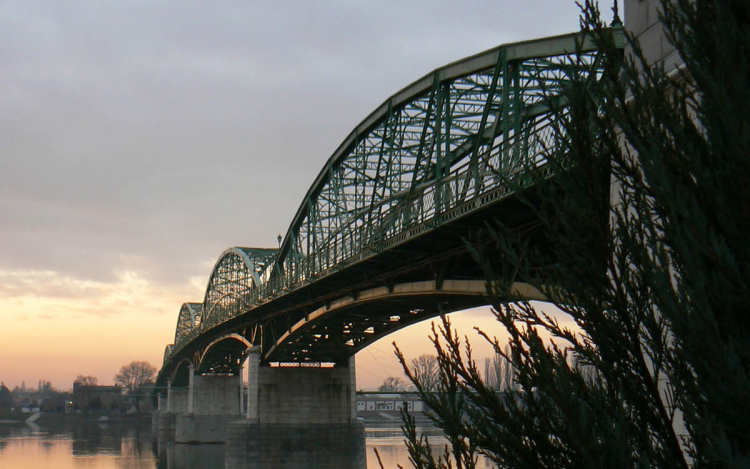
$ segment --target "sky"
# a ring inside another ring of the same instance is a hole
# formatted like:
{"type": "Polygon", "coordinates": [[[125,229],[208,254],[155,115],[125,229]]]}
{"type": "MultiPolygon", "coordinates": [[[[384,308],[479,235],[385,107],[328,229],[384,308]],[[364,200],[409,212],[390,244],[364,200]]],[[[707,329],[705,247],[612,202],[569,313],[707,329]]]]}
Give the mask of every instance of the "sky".
{"type": "MultiPolygon", "coordinates": [[[[202,301],[210,272],[220,253],[231,246],[276,247],[276,236],[285,232],[312,181],[337,146],[362,119],[395,92],[441,65],[501,44],[577,31],[579,12],[573,0],[439,1],[238,1],[216,2],[137,0],[126,2],[0,0],[0,337],[0,380],[10,387],[47,380],[57,389],[69,389],[78,374],[96,376],[101,384],[110,384],[122,365],[142,359],[160,368],[165,345],[172,342],[181,303],[202,301]]],[[[427,323],[390,335],[357,354],[358,389],[375,388],[388,376],[400,374],[390,342],[401,343],[408,357],[430,352],[427,323]]],[[[467,334],[481,357],[492,352],[472,331],[474,325],[503,336],[485,307],[451,316],[461,332],[467,334]]]]}

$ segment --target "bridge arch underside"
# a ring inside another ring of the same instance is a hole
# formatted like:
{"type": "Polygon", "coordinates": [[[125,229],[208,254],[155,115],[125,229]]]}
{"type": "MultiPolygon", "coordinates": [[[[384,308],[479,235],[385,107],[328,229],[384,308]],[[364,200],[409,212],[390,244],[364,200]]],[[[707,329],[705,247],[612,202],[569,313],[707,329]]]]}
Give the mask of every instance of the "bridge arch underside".
{"type": "Polygon", "coordinates": [[[187,387],[189,384],[189,370],[192,365],[191,361],[187,359],[182,359],[176,366],[171,376],[171,387],[187,387]]]}
{"type": "Polygon", "coordinates": [[[228,374],[235,375],[239,374],[241,365],[247,355],[248,351],[252,346],[244,337],[238,334],[232,333],[218,338],[209,343],[205,348],[200,358],[196,371],[200,374],[228,374]]]}
{"type": "MultiPolygon", "coordinates": [[[[439,290],[435,281],[413,282],[395,285],[391,288],[381,287],[362,292],[356,297],[349,296],[341,298],[312,312],[295,324],[277,340],[263,355],[263,362],[292,362],[309,363],[324,362],[346,364],[349,357],[381,338],[403,328],[434,317],[487,304],[485,280],[444,280],[439,290]]],[[[544,300],[542,293],[527,284],[515,283],[511,287],[513,293],[523,300],[544,300]]]]}

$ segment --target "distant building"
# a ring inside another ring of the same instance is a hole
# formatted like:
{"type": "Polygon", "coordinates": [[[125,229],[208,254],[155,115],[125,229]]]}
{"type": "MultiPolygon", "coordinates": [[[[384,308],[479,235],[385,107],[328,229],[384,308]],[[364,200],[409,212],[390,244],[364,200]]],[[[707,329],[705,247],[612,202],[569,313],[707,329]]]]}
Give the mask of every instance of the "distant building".
{"type": "Polygon", "coordinates": [[[357,416],[366,420],[375,419],[392,419],[394,420],[399,418],[401,409],[405,407],[409,412],[413,412],[417,417],[421,417],[426,409],[425,405],[419,398],[418,394],[411,392],[394,393],[390,392],[357,392],[357,416]]]}

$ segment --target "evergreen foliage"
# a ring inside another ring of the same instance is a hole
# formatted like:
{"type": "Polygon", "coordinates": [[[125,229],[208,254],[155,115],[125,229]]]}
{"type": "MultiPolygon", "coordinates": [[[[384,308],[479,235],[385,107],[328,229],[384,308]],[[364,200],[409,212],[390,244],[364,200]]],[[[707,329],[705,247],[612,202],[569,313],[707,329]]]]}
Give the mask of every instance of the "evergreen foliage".
{"type": "Polygon", "coordinates": [[[750,467],[750,275],[750,185],[750,4],[744,0],[665,0],[660,7],[664,31],[681,56],[685,66],[671,73],[646,61],[635,38],[627,37],[633,53],[622,58],[593,1],[582,6],[582,30],[595,38],[606,59],[598,80],[585,79],[572,65],[566,109],[557,113],[559,146],[549,149],[548,160],[559,175],[549,182],[529,168],[537,184],[523,197],[537,214],[548,245],[537,250],[499,222],[490,227],[506,255],[518,267],[515,278],[505,278],[477,251],[488,280],[488,294],[497,318],[511,334],[509,354],[494,338],[495,350],[513,363],[516,388],[499,394],[483,380],[467,343],[463,343],[447,319],[432,334],[440,370],[439,394],[424,392],[397,351],[406,371],[447,436],[453,450],[437,457],[417,432],[412,418],[405,414],[404,428],[412,461],[417,468],[474,467],[478,451],[503,468],[654,467],[750,467]],[[561,325],[557,317],[508,293],[512,281],[528,282],[545,292],[550,301],[578,325],[573,331],[561,325]],[[543,341],[540,329],[553,337],[553,342],[543,341]]]}

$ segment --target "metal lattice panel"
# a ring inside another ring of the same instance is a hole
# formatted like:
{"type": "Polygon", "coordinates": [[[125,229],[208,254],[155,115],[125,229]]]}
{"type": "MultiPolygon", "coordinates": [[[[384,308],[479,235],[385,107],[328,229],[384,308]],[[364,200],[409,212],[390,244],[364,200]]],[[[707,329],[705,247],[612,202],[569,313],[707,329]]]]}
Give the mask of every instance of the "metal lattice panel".
{"type": "MultiPolygon", "coordinates": [[[[501,48],[440,69],[390,99],[377,112],[382,115],[373,122],[366,120],[331,158],[308,193],[285,237],[272,278],[278,284],[286,286],[309,280],[332,268],[357,259],[395,238],[404,241],[409,229],[431,222],[438,225],[442,216],[459,205],[499,188],[502,178],[521,171],[525,163],[543,164],[543,150],[555,147],[554,134],[550,127],[548,100],[563,87],[572,66],[569,54],[574,47],[573,36],[553,39],[543,49],[548,56],[540,57],[533,55],[519,57],[529,46],[501,48]],[[432,79],[430,87],[423,83],[432,79]]],[[[576,56],[577,64],[589,66],[596,61],[596,51],[590,50],[576,56]]]]}
{"type": "Polygon", "coordinates": [[[201,328],[209,327],[233,316],[236,312],[247,309],[252,303],[254,299],[252,292],[261,284],[260,275],[269,260],[273,258],[276,253],[276,249],[236,248],[231,248],[224,252],[215,266],[210,277],[204,300],[201,321],[201,328]]]}
{"type": "Polygon", "coordinates": [[[179,313],[174,342],[176,344],[181,342],[184,337],[190,335],[195,330],[199,328],[201,323],[202,303],[186,303],[182,305],[179,313]]]}

